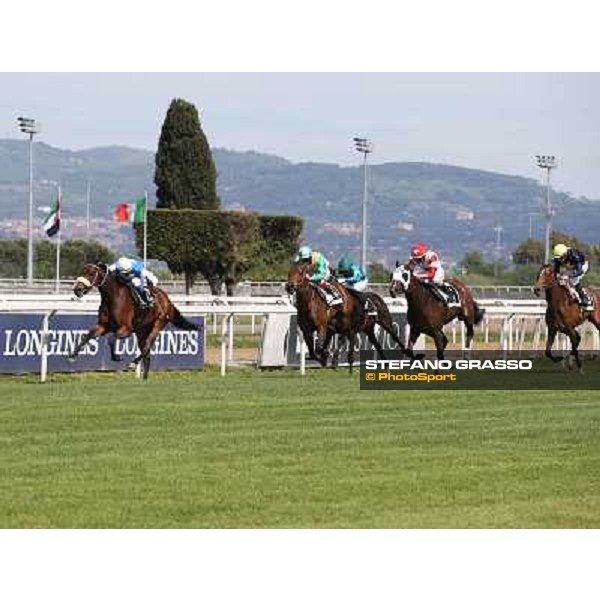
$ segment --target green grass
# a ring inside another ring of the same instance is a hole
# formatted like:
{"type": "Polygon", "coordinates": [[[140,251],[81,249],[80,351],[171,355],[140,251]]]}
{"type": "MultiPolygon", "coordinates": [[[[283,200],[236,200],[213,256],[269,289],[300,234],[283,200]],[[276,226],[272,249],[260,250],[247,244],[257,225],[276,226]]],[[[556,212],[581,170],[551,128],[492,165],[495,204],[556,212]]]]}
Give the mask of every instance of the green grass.
{"type": "Polygon", "coordinates": [[[351,379],[345,371],[312,371],[304,378],[292,371],[263,373],[249,369],[231,370],[223,381],[213,369],[201,373],[153,374],[147,383],[138,382],[129,374],[54,375],[52,383],[42,386],[29,377],[0,377],[0,527],[180,528],[331,527],[367,528],[492,527],[556,528],[600,527],[600,392],[359,392],[357,374],[351,379]]]}

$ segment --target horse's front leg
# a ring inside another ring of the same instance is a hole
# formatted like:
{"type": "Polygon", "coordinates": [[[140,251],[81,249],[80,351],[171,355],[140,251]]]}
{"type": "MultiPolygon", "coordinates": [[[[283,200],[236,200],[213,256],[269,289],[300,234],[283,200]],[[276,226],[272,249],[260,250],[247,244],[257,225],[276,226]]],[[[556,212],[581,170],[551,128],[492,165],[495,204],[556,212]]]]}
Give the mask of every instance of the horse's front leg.
{"type": "Polygon", "coordinates": [[[352,374],[353,372],[354,356],[356,341],[356,335],[357,334],[353,333],[347,336],[348,342],[348,353],[349,373],[352,374]]]}
{"type": "Polygon", "coordinates": [[[302,333],[303,338],[309,354],[309,359],[316,361],[320,360],[315,353],[314,334],[313,336],[315,330],[304,324],[299,326],[302,333]]]}
{"type": "Polygon", "coordinates": [[[557,333],[557,329],[554,327],[548,327],[548,335],[546,345],[545,353],[547,357],[555,363],[560,362],[563,358],[553,356],[552,351],[552,347],[556,337],[557,333]]]}
{"type": "MultiPolygon", "coordinates": [[[[324,335],[320,332],[318,332],[317,343],[317,352],[320,356],[319,360],[320,360],[322,366],[326,367],[329,354],[329,345],[333,336],[335,332],[330,328],[326,328],[324,335]]],[[[335,359],[339,358],[339,346],[334,352],[335,359]]],[[[332,364],[334,367],[338,365],[336,361],[334,365],[332,364]]]]}
{"type": "Polygon", "coordinates": [[[580,343],[581,339],[581,335],[573,328],[568,334],[571,344],[571,351],[570,356],[574,357],[578,370],[581,371],[582,367],[581,361],[579,356],[578,347],[580,343]]]}
{"type": "Polygon", "coordinates": [[[68,357],[69,362],[74,362],[78,356],[81,351],[89,341],[98,337],[105,335],[107,328],[105,324],[98,323],[93,327],[85,334],[69,356],[68,357]]]}
{"type": "Polygon", "coordinates": [[[436,348],[436,352],[438,360],[444,360],[444,351],[447,345],[448,341],[447,337],[445,335],[442,330],[439,330],[434,332],[433,338],[435,343],[436,348]]]}
{"type": "Polygon", "coordinates": [[[410,332],[408,343],[406,347],[406,354],[412,359],[421,359],[426,355],[422,354],[415,355],[413,349],[416,342],[421,334],[421,331],[415,328],[411,327],[410,332]]]}

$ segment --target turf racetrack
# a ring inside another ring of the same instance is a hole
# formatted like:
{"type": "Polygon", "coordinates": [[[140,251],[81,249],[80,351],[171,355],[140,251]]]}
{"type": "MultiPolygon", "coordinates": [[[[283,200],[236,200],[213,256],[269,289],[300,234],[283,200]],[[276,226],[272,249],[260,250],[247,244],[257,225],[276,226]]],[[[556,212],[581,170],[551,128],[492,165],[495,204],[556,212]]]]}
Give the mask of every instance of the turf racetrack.
{"type": "Polygon", "coordinates": [[[536,527],[551,528],[600,527],[600,392],[359,392],[357,373],[351,379],[345,371],[312,371],[304,378],[294,371],[263,373],[248,369],[230,372],[223,381],[214,370],[190,374],[152,374],[148,383],[137,382],[131,374],[54,375],[49,385],[36,384],[33,378],[0,377],[0,527],[120,528],[322,528],[536,527]]]}

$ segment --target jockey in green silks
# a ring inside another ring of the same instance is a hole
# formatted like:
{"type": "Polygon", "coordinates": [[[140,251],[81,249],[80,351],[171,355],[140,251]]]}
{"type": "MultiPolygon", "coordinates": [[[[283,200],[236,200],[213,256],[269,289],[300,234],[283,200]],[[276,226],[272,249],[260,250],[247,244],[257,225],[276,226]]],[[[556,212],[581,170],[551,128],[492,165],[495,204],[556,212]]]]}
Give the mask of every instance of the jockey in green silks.
{"type": "Polygon", "coordinates": [[[310,282],[314,284],[318,289],[325,293],[327,303],[331,306],[341,304],[343,300],[335,288],[330,284],[331,274],[329,263],[323,254],[317,251],[313,251],[311,247],[307,246],[301,246],[295,260],[296,263],[310,265],[313,269],[313,273],[309,277],[310,282]]]}
{"type": "Polygon", "coordinates": [[[366,290],[368,283],[366,275],[358,264],[354,262],[348,257],[343,257],[339,262],[337,267],[336,274],[338,281],[348,288],[361,292],[366,290]]]}

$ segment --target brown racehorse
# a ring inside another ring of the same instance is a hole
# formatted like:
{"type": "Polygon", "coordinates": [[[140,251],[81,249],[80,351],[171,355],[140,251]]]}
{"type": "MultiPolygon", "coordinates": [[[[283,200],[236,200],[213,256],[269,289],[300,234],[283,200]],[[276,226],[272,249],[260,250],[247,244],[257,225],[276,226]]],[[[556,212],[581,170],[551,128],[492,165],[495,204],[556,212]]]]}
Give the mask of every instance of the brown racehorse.
{"type": "MultiPolygon", "coordinates": [[[[337,334],[348,341],[348,359],[351,371],[354,358],[354,349],[357,333],[364,332],[375,348],[381,358],[386,358],[374,332],[376,324],[382,327],[402,350],[406,351],[404,345],[395,332],[390,312],[382,298],[373,293],[362,294],[348,289],[338,283],[333,283],[345,302],[341,306],[329,307],[325,301],[309,280],[310,267],[305,265],[293,265],[289,272],[286,290],[290,293],[294,293],[299,325],[308,348],[310,358],[318,361],[325,367],[327,363],[328,349],[332,337],[337,334]],[[367,297],[378,314],[368,314],[364,309],[364,301],[367,297]],[[316,348],[313,341],[315,331],[317,335],[316,348]]],[[[339,355],[341,344],[334,353],[332,364],[335,368],[339,355]]]]}
{"type": "Polygon", "coordinates": [[[82,348],[92,339],[114,332],[116,337],[111,340],[110,344],[112,360],[118,361],[122,359],[115,351],[116,338],[123,338],[135,334],[137,338],[140,354],[134,359],[134,363],[142,362],[144,380],[148,377],[151,356],[150,352],[154,342],[161,331],[169,322],[179,329],[188,330],[197,330],[197,326],[185,319],[172,303],[165,292],[159,288],[152,288],[155,300],[151,308],[144,310],[139,307],[128,286],[124,283],[102,263],[85,265],[73,288],[75,295],[81,298],[95,287],[100,291],[101,299],[97,322],[82,339],[69,358],[74,361],[82,348]]]}
{"type": "Polygon", "coordinates": [[[483,318],[484,312],[475,301],[469,288],[453,277],[446,280],[453,285],[458,292],[461,306],[449,308],[417,277],[413,273],[413,264],[401,265],[397,263],[397,267],[392,274],[389,291],[393,298],[399,293],[404,293],[408,303],[407,317],[410,328],[410,334],[407,351],[412,352],[413,347],[419,336],[423,333],[433,338],[436,347],[438,359],[443,359],[448,340],[443,331],[443,326],[456,318],[464,323],[466,327],[466,348],[470,348],[471,342],[474,335],[474,328],[483,318]]]}
{"type": "Polygon", "coordinates": [[[362,308],[358,299],[347,291],[341,284],[333,283],[342,298],[343,302],[339,305],[330,307],[309,279],[312,269],[310,265],[296,264],[289,270],[286,291],[295,295],[295,300],[298,316],[298,325],[301,330],[308,349],[310,358],[319,362],[323,366],[327,366],[328,346],[331,339],[336,333],[348,340],[348,357],[350,372],[352,372],[356,337],[362,315],[362,308]],[[316,340],[313,339],[316,332],[316,340]]]}
{"type": "Polygon", "coordinates": [[[582,369],[578,351],[581,336],[575,329],[589,319],[600,331],[600,294],[595,290],[587,288],[594,304],[594,310],[585,312],[581,308],[567,287],[560,283],[551,264],[541,266],[534,283],[534,292],[538,297],[542,288],[546,290],[547,308],[545,318],[548,330],[548,334],[545,353],[547,357],[557,363],[563,358],[553,356],[551,351],[557,332],[567,334],[571,342],[571,351],[570,355],[574,357],[578,368],[582,369]]]}

